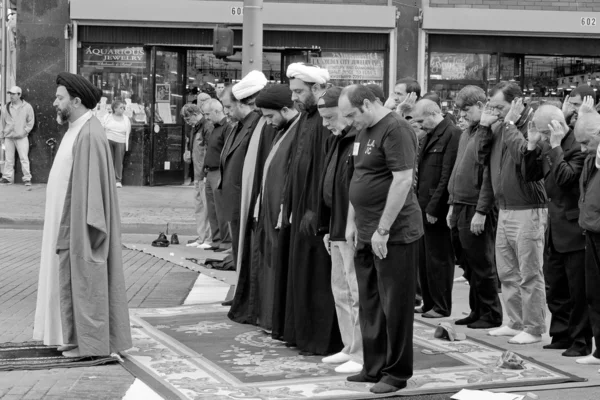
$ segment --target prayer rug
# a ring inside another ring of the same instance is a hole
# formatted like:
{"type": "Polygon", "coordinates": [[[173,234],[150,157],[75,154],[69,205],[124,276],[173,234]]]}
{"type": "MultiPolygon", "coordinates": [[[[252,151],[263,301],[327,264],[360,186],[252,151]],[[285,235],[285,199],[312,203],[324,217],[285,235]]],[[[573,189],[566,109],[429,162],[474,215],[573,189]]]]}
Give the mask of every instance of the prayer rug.
{"type": "MultiPolygon", "coordinates": [[[[238,324],[229,320],[226,315],[226,308],[215,304],[159,309],[131,309],[132,331],[135,346],[126,353],[125,367],[140,379],[160,393],[168,391],[173,398],[201,400],[264,399],[361,399],[383,397],[369,394],[370,384],[346,382],[345,375],[334,373],[335,365],[323,364],[320,357],[299,356],[297,349],[286,347],[284,343],[273,339],[261,329],[255,326],[238,324]]],[[[504,350],[471,338],[457,343],[434,338],[435,327],[415,320],[414,329],[414,376],[409,380],[407,388],[389,396],[431,394],[457,392],[462,388],[481,389],[501,388],[562,383],[582,379],[525,357],[525,370],[509,370],[496,367],[496,363],[504,350]]]]}
{"type": "Polygon", "coordinates": [[[10,343],[0,344],[0,371],[21,370],[33,370],[57,368],[70,368],[100,365],[117,362],[117,359],[109,356],[103,357],[65,357],[57,350],[58,346],[46,346],[38,342],[26,342],[22,343],[10,343]]]}

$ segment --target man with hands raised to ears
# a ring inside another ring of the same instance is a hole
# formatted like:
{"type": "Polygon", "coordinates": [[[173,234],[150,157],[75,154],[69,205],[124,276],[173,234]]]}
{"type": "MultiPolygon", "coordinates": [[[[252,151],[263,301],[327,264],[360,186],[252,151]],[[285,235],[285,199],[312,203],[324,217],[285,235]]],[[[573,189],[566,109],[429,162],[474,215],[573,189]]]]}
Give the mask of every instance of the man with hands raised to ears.
{"type": "Polygon", "coordinates": [[[517,344],[527,344],[541,341],[541,335],[546,331],[545,318],[545,284],[542,270],[544,241],[544,235],[547,222],[547,199],[542,180],[529,182],[524,179],[522,171],[524,154],[527,149],[526,129],[532,113],[531,109],[523,104],[521,87],[511,82],[500,82],[492,90],[491,97],[481,117],[480,126],[477,131],[478,141],[478,157],[481,164],[489,164],[493,191],[499,211],[495,250],[497,266],[509,321],[507,325],[491,330],[488,334],[492,336],[511,336],[510,343],[517,344]]]}

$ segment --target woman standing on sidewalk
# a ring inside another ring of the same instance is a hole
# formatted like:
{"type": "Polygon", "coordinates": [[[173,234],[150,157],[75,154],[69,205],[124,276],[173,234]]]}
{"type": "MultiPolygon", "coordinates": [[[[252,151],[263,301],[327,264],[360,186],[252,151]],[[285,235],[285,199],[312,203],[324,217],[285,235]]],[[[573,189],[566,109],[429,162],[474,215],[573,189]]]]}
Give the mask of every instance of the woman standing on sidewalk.
{"type": "Polygon", "coordinates": [[[113,113],[106,116],[102,122],[108,139],[113,160],[116,180],[116,187],[122,188],[122,183],[123,159],[126,151],[128,151],[129,136],[131,131],[131,123],[128,117],[124,116],[125,107],[125,103],[119,100],[115,100],[111,105],[113,113]]]}

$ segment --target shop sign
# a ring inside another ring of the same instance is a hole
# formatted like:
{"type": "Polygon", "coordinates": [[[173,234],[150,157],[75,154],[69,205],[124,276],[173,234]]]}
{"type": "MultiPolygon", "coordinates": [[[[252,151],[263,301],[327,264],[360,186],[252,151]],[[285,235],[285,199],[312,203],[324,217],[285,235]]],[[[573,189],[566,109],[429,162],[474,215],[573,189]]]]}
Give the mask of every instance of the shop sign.
{"type": "Polygon", "coordinates": [[[484,62],[480,56],[476,54],[439,53],[432,53],[430,59],[430,75],[431,79],[453,80],[472,80],[483,81],[484,62]]]}
{"type": "Polygon", "coordinates": [[[331,80],[357,80],[380,81],[384,79],[384,57],[382,53],[350,53],[328,52],[322,52],[320,57],[312,57],[312,63],[328,70],[331,80]]]}
{"type": "Polygon", "coordinates": [[[133,68],[146,68],[146,57],[143,47],[111,46],[94,45],[84,46],[83,55],[83,65],[86,66],[100,67],[133,68]]]}

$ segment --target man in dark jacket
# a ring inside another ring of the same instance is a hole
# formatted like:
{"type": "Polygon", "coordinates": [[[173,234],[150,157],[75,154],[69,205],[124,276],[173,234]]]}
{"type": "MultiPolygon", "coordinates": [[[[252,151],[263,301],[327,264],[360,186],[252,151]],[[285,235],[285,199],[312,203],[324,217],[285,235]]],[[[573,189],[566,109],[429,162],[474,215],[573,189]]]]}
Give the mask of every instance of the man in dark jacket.
{"type": "Polygon", "coordinates": [[[433,101],[424,99],[416,103],[411,120],[413,127],[423,129],[427,134],[421,138],[418,160],[417,183],[417,194],[420,207],[423,213],[424,236],[421,240],[419,260],[419,272],[423,301],[423,306],[415,312],[423,312],[423,317],[430,318],[448,317],[451,313],[452,303],[452,289],[454,274],[454,254],[451,239],[451,232],[444,219],[448,212],[448,184],[456,158],[461,131],[449,120],[444,118],[438,105],[433,101]]]}
{"type": "Polygon", "coordinates": [[[461,135],[456,162],[448,186],[450,207],[447,218],[448,227],[458,230],[458,239],[464,261],[462,265],[469,280],[470,290],[469,299],[471,314],[454,322],[458,325],[465,325],[473,329],[486,329],[500,326],[502,322],[502,307],[497,293],[498,281],[494,256],[495,247],[494,236],[495,228],[494,201],[489,166],[477,163],[477,143],[475,134],[478,128],[486,99],[484,90],[476,86],[466,86],[458,94],[455,100],[463,118],[468,122],[469,126],[461,135]]]}
{"type": "Polygon", "coordinates": [[[325,234],[323,240],[332,262],[331,284],[341,336],[344,347],[340,352],[324,358],[323,363],[341,364],[334,371],[341,373],[359,373],[362,369],[363,363],[362,336],[360,332],[358,286],[354,261],[354,248],[345,240],[345,233],[349,202],[349,188],[353,172],[353,159],[352,155],[356,134],[355,130],[347,126],[339,112],[338,103],[342,88],[332,86],[319,100],[317,104],[319,112],[323,120],[323,126],[331,131],[335,138],[327,155],[321,189],[321,203],[319,211],[319,218],[325,234]]]}
{"type": "Polygon", "coordinates": [[[600,175],[598,171],[599,163],[595,156],[600,140],[600,115],[595,112],[581,114],[575,126],[575,138],[581,145],[581,150],[587,155],[580,180],[580,191],[581,195],[579,203],[580,212],[579,223],[581,227],[585,232],[586,241],[585,266],[585,280],[588,309],[595,345],[595,353],[575,361],[580,364],[600,365],[600,237],[600,213],[598,205],[600,201],[600,175]]]}
{"type": "Polygon", "coordinates": [[[544,259],[544,273],[547,302],[552,315],[550,328],[551,344],[544,346],[545,349],[566,349],[562,356],[585,356],[591,353],[591,331],[585,295],[585,273],[583,267],[585,256],[585,238],[577,222],[579,215],[579,180],[586,154],[581,151],[572,131],[568,128],[561,110],[552,105],[542,105],[536,112],[528,130],[528,142],[523,165],[523,173],[526,181],[535,181],[543,179],[549,203],[549,227],[544,259]],[[543,142],[543,151],[536,145],[543,142]]]}
{"type": "Polygon", "coordinates": [[[528,344],[541,341],[541,335],[546,331],[545,318],[545,301],[544,279],[542,270],[543,260],[544,237],[547,220],[547,199],[542,180],[526,183],[522,174],[523,155],[527,147],[526,129],[533,110],[525,107],[521,98],[522,90],[517,84],[509,82],[501,82],[492,89],[491,98],[481,118],[477,132],[479,162],[484,165],[489,163],[493,190],[499,211],[496,239],[496,261],[509,321],[508,325],[492,330],[488,334],[492,336],[512,336],[509,342],[515,344],[528,344]]]}

